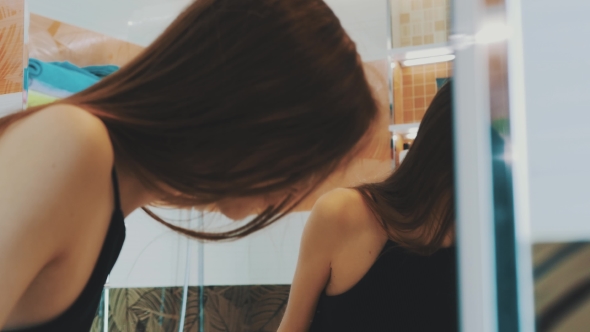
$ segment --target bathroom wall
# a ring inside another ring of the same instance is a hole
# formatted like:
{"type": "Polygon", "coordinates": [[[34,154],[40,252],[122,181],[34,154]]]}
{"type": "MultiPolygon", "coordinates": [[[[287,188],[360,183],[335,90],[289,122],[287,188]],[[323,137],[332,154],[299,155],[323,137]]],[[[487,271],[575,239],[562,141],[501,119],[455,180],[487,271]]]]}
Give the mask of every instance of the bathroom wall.
{"type": "Polygon", "coordinates": [[[443,43],[447,42],[450,29],[450,0],[390,0],[392,19],[392,43],[394,48],[417,46],[431,44],[443,43]]]}
{"type": "Polygon", "coordinates": [[[24,0],[0,0],[0,51],[0,92],[0,116],[22,109],[24,97],[23,92],[23,75],[26,61],[25,10],[24,0]]]}
{"type": "Polygon", "coordinates": [[[397,124],[420,122],[423,117],[425,112],[437,91],[436,78],[447,78],[452,76],[452,62],[443,62],[440,63],[407,67],[400,67],[398,64],[394,69],[394,101],[394,123],[397,124]]]}

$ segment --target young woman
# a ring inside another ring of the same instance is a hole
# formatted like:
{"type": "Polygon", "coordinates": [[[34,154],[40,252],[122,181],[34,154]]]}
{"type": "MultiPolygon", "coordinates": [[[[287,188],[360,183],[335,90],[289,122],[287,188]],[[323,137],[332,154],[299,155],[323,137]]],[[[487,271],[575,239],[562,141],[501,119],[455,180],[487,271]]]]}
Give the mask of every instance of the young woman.
{"type": "Polygon", "coordinates": [[[404,332],[457,331],[457,321],[454,237],[454,202],[452,112],[452,88],[448,83],[438,92],[421,123],[419,133],[405,160],[391,176],[381,183],[369,184],[353,189],[339,189],[325,195],[316,203],[304,231],[298,263],[286,312],[280,327],[279,332],[306,331],[339,331],[404,332]]]}
{"type": "Polygon", "coordinates": [[[53,105],[32,109],[0,119],[0,311],[0,328],[17,331],[88,331],[99,303],[102,287],[120,251],[125,235],[123,218],[138,208],[153,205],[180,207],[215,207],[232,218],[240,219],[254,211],[262,212],[248,223],[226,233],[201,233],[168,224],[146,209],[155,218],[171,228],[193,237],[212,240],[243,237],[270,224],[287,212],[362,145],[377,113],[377,107],[365,78],[361,62],[353,44],[330,9],[320,0],[199,0],[186,9],[164,33],[133,62],[89,89],[53,105]]]}

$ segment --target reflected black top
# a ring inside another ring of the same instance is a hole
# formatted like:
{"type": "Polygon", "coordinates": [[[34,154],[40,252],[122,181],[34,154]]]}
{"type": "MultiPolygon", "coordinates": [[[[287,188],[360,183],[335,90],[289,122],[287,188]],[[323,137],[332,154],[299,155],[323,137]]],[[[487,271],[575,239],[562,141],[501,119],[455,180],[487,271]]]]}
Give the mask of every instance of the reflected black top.
{"type": "Polygon", "coordinates": [[[125,231],[124,216],[120,207],[119,188],[115,170],[113,168],[112,178],[114,190],[115,204],[110,223],[103,245],[96,264],[92,273],[85,287],[79,296],[71,306],[63,313],[56,318],[46,323],[27,328],[22,328],[8,331],[15,332],[85,332],[90,331],[91,327],[101,300],[102,291],[107,278],[115,263],[121,250],[125,237],[125,231]]]}
{"type": "Polygon", "coordinates": [[[362,279],[350,290],[340,295],[328,296],[322,292],[310,331],[314,332],[339,331],[337,332],[354,331],[389,332],[394,331],[405,332],[458,331],[458,321],[455,247],[442,249],[430,256],[422,256],[410,253],[389,240],[384,247],[378,259],[362,279]]]}

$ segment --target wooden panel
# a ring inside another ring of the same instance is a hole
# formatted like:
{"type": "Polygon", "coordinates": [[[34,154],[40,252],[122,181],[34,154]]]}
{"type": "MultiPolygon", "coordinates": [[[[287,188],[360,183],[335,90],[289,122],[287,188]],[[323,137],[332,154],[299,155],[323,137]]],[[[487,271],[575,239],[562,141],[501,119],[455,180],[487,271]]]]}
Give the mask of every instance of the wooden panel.
{"type": "Polygon", "coordinates": [[[24,42],[24,0],[0,0],[0,94],[18,93],[23,91],[23,74],[24,66],[23,62],[24,42]]]}
{"type": "Polygon", "coordinates": [[[44,61],[68,61],[80,66],[98,65],[107,64],[124,65],[141,52],[143,47],[95,32],[37,15],[31,13],[31,24],[29,32],[30,44],[29,56],[44,61]]]}

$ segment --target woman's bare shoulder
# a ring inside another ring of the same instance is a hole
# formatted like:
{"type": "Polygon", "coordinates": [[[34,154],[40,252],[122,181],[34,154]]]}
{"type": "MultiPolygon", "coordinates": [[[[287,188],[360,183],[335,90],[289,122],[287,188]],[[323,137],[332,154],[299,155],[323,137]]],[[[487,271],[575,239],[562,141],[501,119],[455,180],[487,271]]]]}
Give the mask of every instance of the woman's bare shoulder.
{"type": "Polygon", "coordinates": [[[321,222],[325,223],[325,227],[329,227],[342,236],[354,236],[360,231],[380,232],[380,227],[376,221],[375,217],[365,203],[363,197],[356,189],[346,188],[339,188],[329,192],[320,197],[314,206],[313,211],[321,216],[321,222]]]}
{"type": "Polygon", "coordinates": [[[0,154],[21,156],[17,160],[26,160],[31,153],[35,153],[36,159],[59,160],[66,162],[98,163],[98,165],[112,165],[113,153],[108,132],[102,121],[83,109],[70,105],[54,105],[23,118],[3,131],[0,137],[0,154]]]}

